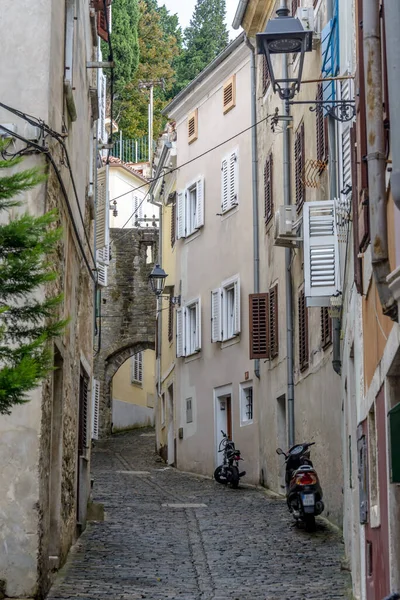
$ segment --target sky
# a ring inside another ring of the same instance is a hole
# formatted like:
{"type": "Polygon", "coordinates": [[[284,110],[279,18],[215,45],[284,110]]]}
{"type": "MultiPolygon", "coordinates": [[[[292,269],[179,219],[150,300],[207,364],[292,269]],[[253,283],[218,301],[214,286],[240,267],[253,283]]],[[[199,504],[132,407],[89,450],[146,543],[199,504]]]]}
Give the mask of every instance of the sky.
{"type": "MultiPolygon", "coordinates": [[[[183,29],[189,25],[191,17],[193,13],[196,2],[196,0],[158,0],[159,5],[165,4],[171,13],[177,13],[179,16],[180,24],[183,29]]],[[[227,14],[227,23],[231,40],[239,34],[239,30],[235,31],[230,27],[234,18],[239,1],[237,0],[226,0],[227,14]]]]}

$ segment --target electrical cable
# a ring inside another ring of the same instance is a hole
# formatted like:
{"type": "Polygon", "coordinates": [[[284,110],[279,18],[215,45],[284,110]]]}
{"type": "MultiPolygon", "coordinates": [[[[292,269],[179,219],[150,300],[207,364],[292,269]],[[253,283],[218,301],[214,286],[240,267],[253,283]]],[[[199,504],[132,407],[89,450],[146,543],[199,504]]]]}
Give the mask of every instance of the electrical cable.
{"type": "Polygon", "coordinates": [[[93,270],[96,270],[96,265],[94,260],[94,269],[92,270],[86,255],[73,215],[72,208],[69,201],[67,191],[61,175],[48,147],[41,146],[30,140],[28,140],[16,133],[1,125],[1,129],[12,136],[24,142],[37,150],[39,153],[44,154],[52,165],[64,196],[68,212],[70,217],[74,232],[77,238],[77,240],[81,253],[90,275],[93,281],[96,282],[96,278],[93,274],[93,270]]]}

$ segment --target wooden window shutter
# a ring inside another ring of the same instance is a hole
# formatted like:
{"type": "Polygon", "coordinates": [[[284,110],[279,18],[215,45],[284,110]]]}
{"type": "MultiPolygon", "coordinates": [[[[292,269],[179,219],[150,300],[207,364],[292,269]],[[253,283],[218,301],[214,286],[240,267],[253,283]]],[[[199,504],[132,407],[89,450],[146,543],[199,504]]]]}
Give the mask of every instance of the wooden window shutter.
{"type": "Polygon", "coordinates": [[[297,210],[299,212],[305,200],[305,188],[303,180],[305,165],[305,146],[304,125],[303,121],[297,130],[295,140],[295,186],[296,204],[297,210]]]}
{"type": "Polygon", "coordinates": [[[173,305],[172,299],[174,295],[174,289],[172,286],[170,293],[169,301],[168,316],[168,341],[172,343],[173,337],[173,325],[174,307],[174,303],[173,305]]]}
{"type": "Polygon", "coordinates": [[[269,299],[269,293],[260,293],[258,294],[251,294],[249,297],[249,320],[250,342],[250,359],[269,359],[269,323],[268,319],[269,299]]]}
{"type": "Polygon", "coordinates": [[[236,76],[234,75],[223,85],[223,114],[227,113],[236,106],[236,76]]]}
{"type": "Polygon", "coordinates": [[[273,215],[273,181],[272,177],[273,163],[273,156],[271,152],[267,158],[265,163],[264,172],[264,216],[266,225],[270,221],[273,215]]]}
{"type": "Polygon", "coordinates": [[[197,179],[196,184],[196,207],[195,228],[198,229],[205,225],[204,224],[204,192],[205,186],[204,177],[202,176],[197,179]]]}
{"type": "Polygon", "coordinates": [[[269,290],[269,349],[270,359],[275,358],[279,353],[279,342],[278,319],[278,284],[277,284],[269,290]]]}
{"type": "Polygon", "coordinates": [[[358,180],[357,155],[356,130],[355,124],[350,130],[351,160],[352,190],[352,215],[353,237],[353,250],[354,272],[354,278],[356,287],[359,294],[362,294],[362,266],[361,259],[359,256],[359,245],[358,241],[359,237],[358,228],[358,199],[359,195],[358,180]]]}
{"type": "Polygon", "coordinates": [[[299,362],[300,370],[302,371],[308,368],[309,364],[309,354],[308,331],[308,310],[306,306],[306,301],[304,291],[299,292],[298,305],[298,315],[299,337],[299,362]]]}
{"type": "Polygon", "coordinates": [[[80,378],[79,403],[79,419],[78,442],[78,450],[80,456],[84,455],[85,450],[88,446],[88,402],[89,382],[89,378],[85,374],[81,373],[80,378]]]}
{"type": "Polygon", "coordinates": [[[184,340],[184,308],[180,308],[176,310],[176,356],[181,357],[185,355],[184,340]]]}
{"type": "Polygon", "coordinates": [[[100,398],[100,381],[93,379],[92,398],[92,439],[97,440],[99,435],[99,420],[100,398]]]}
{"type": "Polygon", "coordinates": [[[99,169],[97,173],[97,187],[96,210],[96,249],[99,250],[109,245],[109,216],[108,201],[109,197],[108,188],[109,184],[108,167],[106,166],[99,169]]]}
{"type": "Polygon", "coordinates": [[[177,239],[185,238],[186,234],[186,192],[182,190],[177,192],[177,206],[176,210],[177,224],[177,239]]]}
{"type": "Polygon", "coordinates": [[[363,4],[362,0],[357,0],[357,9],[358,13],[357,18],[359,25],[357,29],[357,47],[358,51],[356,77],[355,81],[356,95],[356,107],[357,117],[356,121],[357,143],[357,162],[359,174],[358,179],[358,243],[359,251],[364,251],[370,240],[369,223],[368,179],[368,168],[366,160],[367,150],[366,109],[364,70],[363,35],[362,21],[363,19],[363,4]]]}
{"type": "Polygon", "coordinates": [[[191,113],[188,117],[187,128],[188,126],[188,143],[190,144],[197,140],[198,138],[198,111],[197,109],[191,113]]]}
{"type": "Polygon", "coordinates": [[[323,349],[327,348],[332,342],[332,320],[330,316],[329,317],[329,312],[328,307],[321,307],[321,337],[322,345],[323,349]]]}
{"type": "Polygon", "coordinates": [[[263,91],[262,89],[263,96],[266,92],[271,82],[270,74],[267,61],[265,55],[262,55],[262,85],[263,91]]]}
{"type": "Polygon", "coordinates": [[[300,7],[300,0],[292,0],[292,6],[291,4],[292,10],[292,16],[295,16],[296,14],[297,9],[300,7]]]}
{"type": "Polygon", "coordinates": [[[175,243],[176,237],[176,202],[172,202],[174,203],[171,206],[171,247],[173,247],[175,243]]]}
{"type": "MultiPolygon", "coordinates": [[[[324,117],[324,110],[322,105],[318,105],[316,111],[316,130],[317,152],[317,160],[322,162],[328,160],[328,135],[327,126],[328,122],[326,117],[324,117]]],[[[323,99],[323,83],[318,84],[316,100],[321,102],[323,99]]]]}
{"type": "Polygon", "coordinates": [[[103,8],[97,12],[97,30],[99,37],[103,40],[108,43],[109,39],[107,24],[107,20],[108,18],[108,24],[110,27],[111,19],[111,14],[110,7],[107,7],[107,18],[106,20],[106,15],[103,8]]]}
{"type": "Polygon", "coordinates": [[[222,340],[222,311],[221,292],[221,288],[217,288],[211,292],[211,342],[213,343],[222,340]]]}

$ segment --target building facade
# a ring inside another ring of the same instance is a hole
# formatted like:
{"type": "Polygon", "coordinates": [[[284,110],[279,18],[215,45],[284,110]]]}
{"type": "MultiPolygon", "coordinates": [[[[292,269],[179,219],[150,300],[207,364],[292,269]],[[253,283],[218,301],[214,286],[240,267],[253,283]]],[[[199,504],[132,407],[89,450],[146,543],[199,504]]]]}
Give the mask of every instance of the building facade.
{"type": "Polygon", "coordinates": [[[247,482],[258,483],[258,407],[253,393],[254,379],[248,352],[248,295],[253,292],[252,195],[252,145],[250,111],[250,58],[243,34],[234,41],[186,88],[166,107],[165,114],[176,122],[177,171],[176,196],[175,289],[179,289],[180,305],[174,312],[176,341],[175,386],[175,421],[178,432],[176,448],[178,468],[211,475],[222,459],[218,451],[223,431],[232,437],[246,461],[247,482]]]}
{"type": "Polygon", "coordinates": [[[90,449],[92,406],[93,301],[97,275],[93,244],[93,227],[95,212],[95,141],[98,133],[97,122],[100,114],[98,70],[87,68],[87,62],[99,60],[99,33],[105,38],[104,14],[85,3],[69,0],[57,3],[41,0],[33,6],[23,1],[3,8],[0,16],[4,65],[0,75],[1,100],[0,123],[13,132],[13,149],[31,151],[33,142],[47,151],[30,153],[19,168],[40,167],[49,171],[46,183],[25,195],[26,207],[31,214],[40,215],[51,209],[57,209],[63,234],[57,250],[54,267],[59,275],[50,292],[64,294],[60,317],[69,319],[64,335],[53,344],[54,372],[31,394],[29,403],[14,408],[11,414],[0,418],[1,489],[0,510],[0,579],[7,597],[43,597],[51,584],[51,572],[62,566],[70,547],[86,525],[86,506],[90,491],[90,449]]]}

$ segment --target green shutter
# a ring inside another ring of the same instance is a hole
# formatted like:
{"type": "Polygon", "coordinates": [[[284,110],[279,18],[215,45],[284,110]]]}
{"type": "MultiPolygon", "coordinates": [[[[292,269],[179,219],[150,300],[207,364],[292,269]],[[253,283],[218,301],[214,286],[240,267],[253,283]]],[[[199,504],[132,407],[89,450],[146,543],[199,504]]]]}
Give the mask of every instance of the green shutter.
{"type": "Polygon", "coordinates": [[[400,402],[389,411],[388,415],[389,419],[390,441],[391,482],[392,483],[400,483],[400,402]]]}

